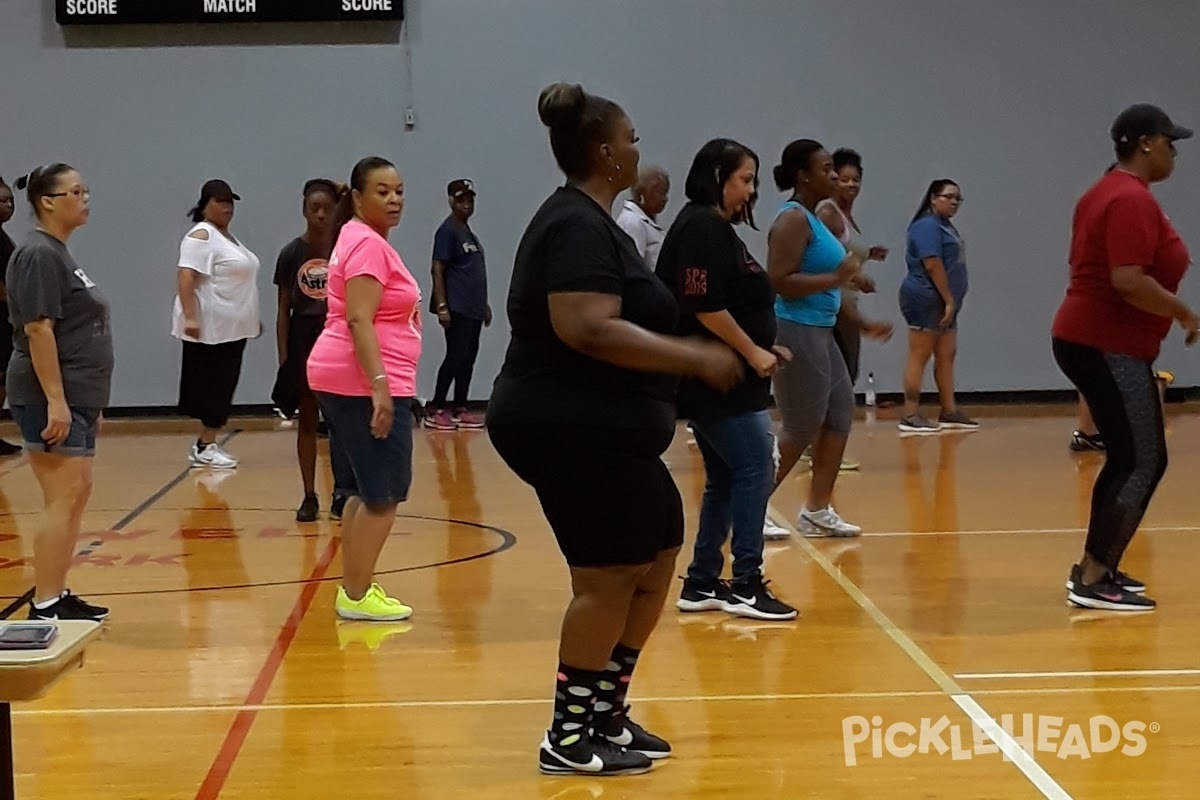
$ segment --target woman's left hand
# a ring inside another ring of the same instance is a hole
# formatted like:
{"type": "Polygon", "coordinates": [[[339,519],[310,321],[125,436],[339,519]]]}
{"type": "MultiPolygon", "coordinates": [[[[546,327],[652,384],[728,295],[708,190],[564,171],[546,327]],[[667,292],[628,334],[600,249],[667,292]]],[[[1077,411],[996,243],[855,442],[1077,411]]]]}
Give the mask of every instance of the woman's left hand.
{"type": "Polygon", "coordinates": [[[780,360],[785,362],[789,362],[793,360],[794,356],[793,352],[788,347],[781,345],[774,345],[771,349],[780,360]]]}
{"type": "Polygon", "coordinates": [[[894,329],[892,323],[884,321],[865,321],[862,326],[863,333],[869,338],[879,341],[885,342],[890,340],[894,329]]]}

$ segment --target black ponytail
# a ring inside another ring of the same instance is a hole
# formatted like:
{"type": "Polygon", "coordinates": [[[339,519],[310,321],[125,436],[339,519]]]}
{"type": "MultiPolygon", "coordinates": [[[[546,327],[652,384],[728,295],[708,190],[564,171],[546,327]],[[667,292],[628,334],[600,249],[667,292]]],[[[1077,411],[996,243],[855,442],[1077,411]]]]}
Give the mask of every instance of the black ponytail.
{"type": "Polygon", "coordinates": [[[41,217],[40,200],[54,194],[57,187],[59,176],[75,170],[65,163],[57,162],[36,168],[28,174],[15,179],[15,190],[26,190],[27,199],[34,212],[35,216],[41,217]]]}

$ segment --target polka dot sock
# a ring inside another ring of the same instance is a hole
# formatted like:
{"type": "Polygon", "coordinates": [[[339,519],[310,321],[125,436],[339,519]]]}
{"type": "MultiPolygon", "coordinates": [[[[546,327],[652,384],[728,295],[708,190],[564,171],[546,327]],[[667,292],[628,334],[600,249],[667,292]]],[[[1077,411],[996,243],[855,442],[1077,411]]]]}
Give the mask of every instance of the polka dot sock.
{"type": "Polygon", "coordinates": [[[549,732],[550,744],[569,748],[588,735],[588,730],[596,701],[596,686],[606,673],[579,669],[560,663],[558,668],[553,720],[549,732]]]}
{"type": "Polygon", "coordinates": [[[625,709],[630,682],[641,651],[630,648],[618,643],[613,651],[609,662],[597,683],[595,714],[598,720],[606,720],[614,715],[622,715],[625,709]]]}

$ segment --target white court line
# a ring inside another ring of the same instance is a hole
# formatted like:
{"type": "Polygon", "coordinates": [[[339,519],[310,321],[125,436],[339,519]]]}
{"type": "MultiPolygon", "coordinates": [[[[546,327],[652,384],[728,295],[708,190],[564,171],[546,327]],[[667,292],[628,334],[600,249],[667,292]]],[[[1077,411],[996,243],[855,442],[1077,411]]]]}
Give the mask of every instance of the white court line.
{"type": "Polygon", "coordinates": [[[1060,671],[1030,672],[964,673],[954,675],[955,679],[973,680],[1052,678],[1120,677],[1144,677],[1167,676],[1200,675],[1200,669],[1156,669],[1122,670],[1060,671]]]}
{"type": "MultiPolygon", "coordinates": [[[[879,532],[864,532],[860,538],[877,538],[923,536],[968,536],[1018,534],[1075,534],[1086,533],[1087,528],[1042,528],[1040,529],[991,529],[948,531],[901,531],[879,532]]],[[[1139,528],[1138,533],[1185,532],[1200,531],[1200,526],[1151,526],[1139,528]]]]}
{"type": "Polygon", "coordinates": [[[852,580],[847,577],[810,541],[801,535],[791,523],[773,506],[769,506],[767,515],[774,521],[783,521],[783,527],[792,531],[794,540],[881,628],[950,698],[964,710],[1001,750],[1014,748],[1025,754],[1024,758],[1009,756],[1011,763],[1049,800],[1072,800],[1071,796],[1056,782],[1034,758],[1020,748],[1019,744],[988,716],[923,649],[885,614],[852,580]]]}

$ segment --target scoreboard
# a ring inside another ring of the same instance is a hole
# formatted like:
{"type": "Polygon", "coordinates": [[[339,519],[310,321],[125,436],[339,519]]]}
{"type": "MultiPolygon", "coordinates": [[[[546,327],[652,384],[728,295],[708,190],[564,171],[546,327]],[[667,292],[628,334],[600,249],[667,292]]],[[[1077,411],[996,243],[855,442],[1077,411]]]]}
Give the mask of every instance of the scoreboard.
{"type": "Polygon", "coordinates": [[[63,26],[118,24],[177,24],[254,22],[263,23],[367,21],[401,21],[404,17],[404,0],[56,0],[56,14],[58,23],[63,26]]]}

